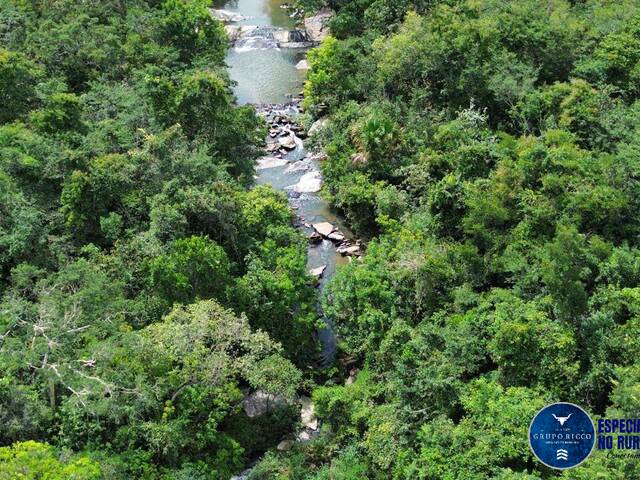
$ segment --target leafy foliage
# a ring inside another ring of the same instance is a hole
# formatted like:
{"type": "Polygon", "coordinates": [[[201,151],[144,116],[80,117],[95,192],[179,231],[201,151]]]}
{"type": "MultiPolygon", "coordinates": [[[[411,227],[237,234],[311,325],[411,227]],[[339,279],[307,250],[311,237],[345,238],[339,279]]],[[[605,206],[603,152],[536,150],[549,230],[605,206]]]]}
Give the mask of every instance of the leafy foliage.
{"type": "Polygon", "coordinates": [[[637,203],[638,128],[637,51],[638,3],[597,1],[457,1],[329,1],[299,3],[308,7],[335,9],[331,37],[309,56],[311,69],[305,87],[307,109],[315,115],[327,115],[325,128],[315,141],[328,154],[323,167],[326,195],[367,243],[366,257],[342,267],[326,288],[322,305],[340,334],[342,356],[352,374],[345,384],[328,384],[314,390],[314,403],[324,428],[319,439],[288,454],[270,455],[254,470],[255,478],[481,479],[630,478],[637,474],[636,462],[595,454],[582,466],[560,474],[547,469],[531,456],[526,438],[529,421],[544,403],[567,400],[584,406],[595,416],[633,416],[638,361],[630,353],[637,321],[638,208],[637,203]]]}
{"type": "Polygon", "coordinates": [[[228,41],[223,25],[212,17],[206,0],[135,0],[32,2],[6,0],[0,4],[0,248],[0,478],[121,479],[228,478],[293,430],[298,411],[292,400],[302,382],[301,368],[316,362],[316,299],[306,269],[306,244],[294,227],[286,198],[267,187],[250,189],[265,130],[251,106],[237,107],[224,62],[228,41]],[[245,396],[256,390],[283,397],[287,405],[260,418],[248,418],[241,404],[245,396]]]}

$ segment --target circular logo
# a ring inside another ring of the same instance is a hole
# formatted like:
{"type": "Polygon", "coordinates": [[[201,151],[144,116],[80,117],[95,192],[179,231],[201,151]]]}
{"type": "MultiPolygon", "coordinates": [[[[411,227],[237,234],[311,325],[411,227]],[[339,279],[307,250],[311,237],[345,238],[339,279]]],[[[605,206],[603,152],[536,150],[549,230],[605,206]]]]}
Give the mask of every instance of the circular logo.
{"type": "Polygon", "coordinates": [[[540,461],[549,467],[556,469],[566,469],[576,467],[589,457],[595,444],[595,430],[593,422],[587,413],[581,408],[574,404],[561,402],[548,405],[539,411],[533,419],[529,428],[529,441],[532,452],[540,461]]]}

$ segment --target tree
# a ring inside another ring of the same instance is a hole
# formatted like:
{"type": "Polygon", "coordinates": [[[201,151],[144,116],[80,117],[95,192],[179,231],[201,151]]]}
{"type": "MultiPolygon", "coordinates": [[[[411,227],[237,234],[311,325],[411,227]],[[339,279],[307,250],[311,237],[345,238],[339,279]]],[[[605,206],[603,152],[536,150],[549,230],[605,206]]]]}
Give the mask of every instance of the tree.
{"type": "Polygon", "coordinates": [[[14,52],[4,49],[0,49],[0,104],[3,106],[0,110],[0,123],[7,123],[22,117],[36,104],[36,96],[35,87],[42,74],[36,65],[19,52],[14,52]]]}
{"type": "Polygon", "coordinates": [[[100,466],[86,457],[79,457],[62,461],[55,450],[50,445],[31,441],[21,443],[17,443],[10,447],[0,447],[0,479],[6,480],[19,478],[27,480],[34,480],[42,478],[47,478],[53,480],[64,480],[68,479],[79,480],[99,480],[103,478],[100,466]]]}
{"type": "Polygon", "coordinates": [[[176,240],[169,245],[167,253],[159,256],[151,261],[150,267],[151,283],[161,298],[170,303],[176,302],[189,303],[198,298],[204,299],[215,298],[224,301],[226,293],[226,289],[230,284],[231,278],[231,265],[225,252],[219,245],[205,237],[192,237],[176,240]]]}

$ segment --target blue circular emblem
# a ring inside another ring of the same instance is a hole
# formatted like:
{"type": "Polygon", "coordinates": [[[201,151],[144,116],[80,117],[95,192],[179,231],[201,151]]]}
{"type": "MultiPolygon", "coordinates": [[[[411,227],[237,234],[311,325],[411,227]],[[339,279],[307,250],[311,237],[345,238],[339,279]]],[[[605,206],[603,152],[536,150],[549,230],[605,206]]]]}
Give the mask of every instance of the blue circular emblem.
{"type": "Polygon", "coordinates": [[[593,422],[587,413],[581,408],[573,404],[561,402],[548,405],[539,411],[533,419],[529,428],[529,441],[532,452],[540,461],[549,467],[556,469],[567,469],[577,466],[587,459],[591,453],[595,444],[595,430],[593,422]]]}

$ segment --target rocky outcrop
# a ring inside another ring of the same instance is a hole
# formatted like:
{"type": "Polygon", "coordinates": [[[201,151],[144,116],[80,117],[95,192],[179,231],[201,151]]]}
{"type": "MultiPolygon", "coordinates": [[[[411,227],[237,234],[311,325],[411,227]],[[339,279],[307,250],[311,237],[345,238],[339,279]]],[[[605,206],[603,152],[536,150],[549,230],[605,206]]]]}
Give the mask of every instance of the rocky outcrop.
{"type": "Polygon", "coordinates": [[[326,38],[329,34],[328,22],[335,16],[335,12],[327,8],[323,8],[316,13],[315,15],[305,18],[304,23],[306,31],[310,39],[315,42],[320,42],[326,38]]]}
{"type": "Polygon", "coordinates": [[[348,241],[344,241],[336,250],[336,252],[344,256],[353,257],[359,257],[363,255],[362,247],[358,244],[353,245],[348,241]]]}
{"type": "Polygon", "coordinates": [[[287,451],[291,449],[295,444],[296,443],[292,440],[283,440],[276,447],[278,451],[287,451]]]}
{"type": "Polygon", "coordinates": [[[298,442],[305,443],[317,437],[320,433],[318,420],[315,415],[314,408],[312,401],[309,397],[301,396],[299,401],[301,408],[301,423],[302,429],[298,433],[296,439],[298,442]]]}
{"type": "Polygon", "coordinates": [[[313,403],[309,397],[303,396],[300,398],[301,410],[301,422],[304,428],[314,430],[318,430],[318,421],[315,415],[313,403]]]}
{"type": "Polygon", "coordinates": [[[229,39],[232,44],[235,44],[238,39],[244,36],[248,36],[252,32],[258,28],[254,26],[240,25],[225,25],[225,30],[229,39]]]}

